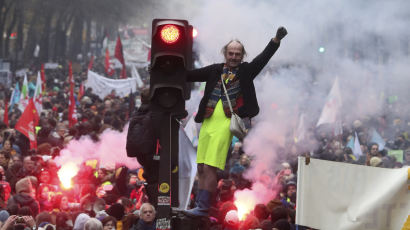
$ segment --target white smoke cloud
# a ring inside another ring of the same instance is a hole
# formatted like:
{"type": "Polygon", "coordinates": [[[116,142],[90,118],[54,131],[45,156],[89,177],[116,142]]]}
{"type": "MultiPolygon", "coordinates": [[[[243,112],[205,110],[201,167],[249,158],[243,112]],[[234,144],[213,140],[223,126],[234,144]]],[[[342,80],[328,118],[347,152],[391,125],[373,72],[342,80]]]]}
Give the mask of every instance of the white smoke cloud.
{"type": "Polygon", "coordinates": [[[87,160],[98,159],[100,167],[114,168],[116,165],[124,165],[132,169],[139,168],[140,165],[136,159],[127,157],[125,145],[126,146],[127,127],[125,127],[123,132],[119,132],[114,130],[108,129],[103,132],[100,136],[100,141],[94,143],[89,136],[84,136],[77,140],[70,141],[66,147],[60,152],[60,156],[55,159],[56,162],[59,166],[69,162],[75,163],[78,167],[87,160]]]}

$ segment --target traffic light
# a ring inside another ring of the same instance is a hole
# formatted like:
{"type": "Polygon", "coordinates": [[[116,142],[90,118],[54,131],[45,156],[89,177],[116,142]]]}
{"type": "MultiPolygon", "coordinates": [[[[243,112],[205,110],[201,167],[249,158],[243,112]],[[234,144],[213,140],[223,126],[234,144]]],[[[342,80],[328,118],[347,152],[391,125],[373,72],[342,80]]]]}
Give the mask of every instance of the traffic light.
{"type": "Polygon", "coordinates": [[[186,71],[192,68],[192,27],[186,20],[168,19],[154,19],[152,23],[151,61],[150,84],[150,100],[156,109],[173,113],[183,113],[185,110],[185,100],[190,98],[190,91],[189,87],[186,83],[186,71]]]}

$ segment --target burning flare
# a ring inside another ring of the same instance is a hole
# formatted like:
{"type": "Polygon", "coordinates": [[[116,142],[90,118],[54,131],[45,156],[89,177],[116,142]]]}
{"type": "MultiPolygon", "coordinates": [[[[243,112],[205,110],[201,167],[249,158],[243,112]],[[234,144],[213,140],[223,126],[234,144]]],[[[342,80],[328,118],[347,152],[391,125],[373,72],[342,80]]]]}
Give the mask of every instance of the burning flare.
{"type": "Polygon", "coordinates": [[[242,199],[240,200],[238,199],[237,201],[236,199],[234,203],[238,210],[238,217],[241,221],[245,220],[247,215],[252,211],[254,207],[253,202],[248,202],[250,201],[246,199],[242,199]]]}
{"type": "Polygon", "coordinates": [[[68,189],[72,187],[72,178],[77,175],[77,174],[79,170],[78,166],[74,163],[73,162],[69,162],[67,163],[62,165],[62,166],[58,172],[58,176],[62,184],[62,186],[64,189],[68,189]]]}

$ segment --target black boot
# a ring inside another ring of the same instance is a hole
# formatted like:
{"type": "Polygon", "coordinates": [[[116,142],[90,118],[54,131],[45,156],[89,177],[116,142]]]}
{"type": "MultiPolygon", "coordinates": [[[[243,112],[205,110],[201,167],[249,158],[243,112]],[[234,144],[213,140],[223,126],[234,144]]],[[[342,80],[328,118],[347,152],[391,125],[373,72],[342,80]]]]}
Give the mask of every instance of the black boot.
{"type": "Polygon", "coordinates": [[[191,217],[204,217],[208,216],[208,212],[211,205],[211,192],[209,191],[200,189],[197,194],[195,204],[196,207],[192,209],[183,211],[184,214],[191,217]]]}

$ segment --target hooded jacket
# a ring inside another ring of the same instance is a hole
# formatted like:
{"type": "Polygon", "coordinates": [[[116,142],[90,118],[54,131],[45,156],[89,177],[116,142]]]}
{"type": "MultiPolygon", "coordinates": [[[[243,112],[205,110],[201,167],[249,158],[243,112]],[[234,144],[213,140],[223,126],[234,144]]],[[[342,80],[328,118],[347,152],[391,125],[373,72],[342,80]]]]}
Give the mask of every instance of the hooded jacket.
{"type": "Polygon", "coordinates": [[[15,205],[16,205],[20,208],[26,206],[27,206],[30,208],[32,216],[36,217],[39,212],[39,204],[37,200],[36,200],[28,194],[26,193],[18,193],[10,198],[8,201],[7,206],[9,208],[15,205]]]}

